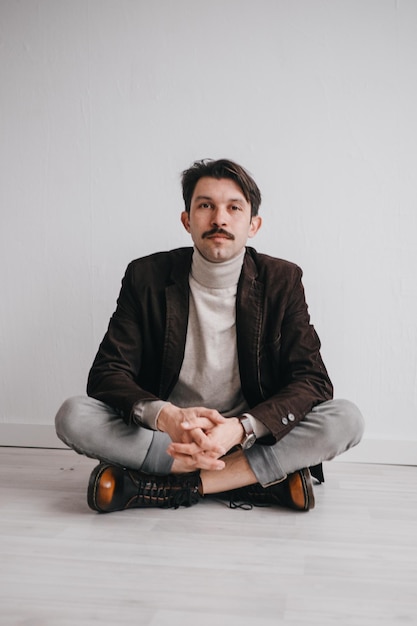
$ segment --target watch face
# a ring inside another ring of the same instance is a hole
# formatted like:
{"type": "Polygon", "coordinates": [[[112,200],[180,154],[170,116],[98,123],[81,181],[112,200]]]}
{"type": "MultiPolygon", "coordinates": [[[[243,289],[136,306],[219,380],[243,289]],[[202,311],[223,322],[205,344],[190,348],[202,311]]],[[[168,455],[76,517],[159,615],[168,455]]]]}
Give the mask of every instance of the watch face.
{"type": "Polygon", "coordinates": [[[254,444],[256,440],[256,437],[254,433],[248,435],[243,444],[242,447],[245,450],[251,448],[254,444]]]}

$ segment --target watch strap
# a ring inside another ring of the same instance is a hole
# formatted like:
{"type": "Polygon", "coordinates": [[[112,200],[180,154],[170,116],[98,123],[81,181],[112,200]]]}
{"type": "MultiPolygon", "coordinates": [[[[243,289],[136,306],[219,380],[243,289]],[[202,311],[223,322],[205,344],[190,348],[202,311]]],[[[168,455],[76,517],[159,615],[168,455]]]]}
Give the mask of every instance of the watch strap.
{"type": "Polygon", "coordinates": [[[247,415],[238,416],[238,418],[241,423],[244,430],[245,435],[243,441],[242,439],[241,445],[242,449],[246,449],[250,447],[254,444],[256,440],[256,436],[251,421],[247,415]]]}

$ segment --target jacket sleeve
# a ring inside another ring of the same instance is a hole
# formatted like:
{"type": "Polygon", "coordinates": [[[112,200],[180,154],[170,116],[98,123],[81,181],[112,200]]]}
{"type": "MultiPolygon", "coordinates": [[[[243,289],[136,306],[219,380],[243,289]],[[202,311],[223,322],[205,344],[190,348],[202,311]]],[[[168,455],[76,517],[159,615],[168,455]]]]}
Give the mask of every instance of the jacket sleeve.
{"type": "Polygon", "coordinates": [[[138,401],[159,399],[153,393],[141,387],[139,381],[142,362],[144,336],[144,329],[142,309],[140,305],[140,295],[131,263],[126,271],[117,303],[116,309],[110,320],[107,331],[100,346],[88,376],[87,391],[88,395],[111,406],[122,415],[123,419],[129,424],[133,418],[133,408],[138,401]]]}
{"type": "Polygon", "coordinates": [[[302,270],[296,266],[292,266],[292,271],[285,287],[269,306],[266,323],[269,339],[261,348],[259,359],[260,399],[250,410],[251,415],[260,420],[271,431],[270,444],[282,438],[296,426],[315,405],[331,399],[333,395],[333,388],[320,353],[321,344],[315,328],[311,325],[302,282],[302,270]]]}

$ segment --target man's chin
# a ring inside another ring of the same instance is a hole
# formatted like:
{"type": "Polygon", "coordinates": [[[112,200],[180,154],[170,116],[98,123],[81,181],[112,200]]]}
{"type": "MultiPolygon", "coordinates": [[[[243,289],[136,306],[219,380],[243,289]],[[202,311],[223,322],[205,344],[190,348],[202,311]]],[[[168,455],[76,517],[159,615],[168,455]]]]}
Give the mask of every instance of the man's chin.
{"type": "Polygon", "coordinates": [[[231,259],[238,254],[236,252],[226,248],[225,246],[214,246],[216,247],[202,248],[198,247],[200,254],[208,261],[214,263],[219,263],[227,261],[231,259]]]}

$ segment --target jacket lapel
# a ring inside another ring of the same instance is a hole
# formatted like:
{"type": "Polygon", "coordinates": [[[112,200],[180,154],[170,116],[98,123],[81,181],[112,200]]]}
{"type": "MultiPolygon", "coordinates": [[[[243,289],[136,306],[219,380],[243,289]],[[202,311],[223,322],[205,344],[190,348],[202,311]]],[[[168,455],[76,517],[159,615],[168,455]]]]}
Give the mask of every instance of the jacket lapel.
{"type": "Polygon", "coordinates": [[[264,286],[257,278],[257,268],[252,258],[247,251],[245,257],[242,271],[238,286],[236,309],[236,325],[238,357],[242,389],[249,405],[253,406],[254,402],[259,402],[259,397],[262,392],[259,365],[260,344],[263,316],[263,308],[264,286]]]}
{"type": "Polygon", "coordinates": [[[172,282],[165,288],[166,308],[166,321],[159,396],[165,400],[169,395],[177,382],[184,356],[189,310],[189,276],[192,254],[191,248],[186,261],[182,258],[174,265],[171,277],[172,282]]]}

